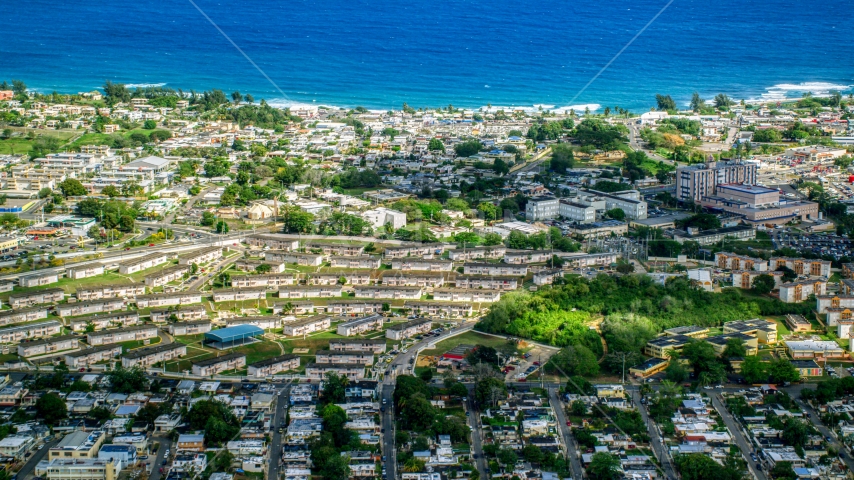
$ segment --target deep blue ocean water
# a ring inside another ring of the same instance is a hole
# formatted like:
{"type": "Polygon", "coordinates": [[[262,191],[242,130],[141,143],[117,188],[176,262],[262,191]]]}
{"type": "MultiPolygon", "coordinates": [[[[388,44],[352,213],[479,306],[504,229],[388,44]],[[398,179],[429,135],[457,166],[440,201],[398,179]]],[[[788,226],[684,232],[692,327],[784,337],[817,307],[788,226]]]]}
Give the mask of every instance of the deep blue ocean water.
{"type": "Polygon", "coordinates": [[[0,11],[3,33],[0,43],[0,79],[23,79],[29,87],[42,91],[78,92],[100,87],[106,79],[127,84],[164,84],[173,88],[238,90],[273,103],[308,103],[375,108],[399,108],[404,101],[414,107],[463,106],[467,107],[552,105],[556,107],[595,105],[645,110],[654,104],[655,93],[669,94],[685,105],[695,90],[708,99],[721,91],[736,99],[780,98],[808,91],[819,94],[834,88],[850,92],[854,83],[853,35],[854,1],[676,0],[579,96],[579,91],[667,4],[666,0],[607,1],[599,0],[556,1],[462,0],[443,1],[381,0],[314,0],[194,1],[278,86],[274,87],[188,0],[129,1],[125,0],[28,0],[6,3],[0,11]]]}

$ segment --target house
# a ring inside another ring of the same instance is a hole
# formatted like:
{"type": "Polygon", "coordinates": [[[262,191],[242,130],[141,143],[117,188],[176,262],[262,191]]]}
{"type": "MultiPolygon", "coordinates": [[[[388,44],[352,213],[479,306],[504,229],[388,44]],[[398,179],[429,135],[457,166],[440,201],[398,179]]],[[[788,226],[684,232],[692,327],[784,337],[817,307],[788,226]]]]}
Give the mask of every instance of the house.
{"type": "Polygon", "coordinates": [[[85,301],[118,298],[134,297],[145,294],[146,285],[130,284],[132,285],[102,285],[85,288],[78,288],[75,294],[78,301],[85,301]]]}
{"type": "Polygon", "coordinates": [[[296,284],[296,278],[291,274],[264,274],[260,275],[235,275],[231,277],[231,283],[234,288],[238,288],[277,287],[296,284]]]}
{"type": "Polygon", "coordinates": [[[218,289],[213,291],[213,295],[212,297],[214,302],[236,302],[248,300],[261,300],[266,299],[267,290],[263,287],[253,287],[251,288],[246,287],[242,288],[218,289]]]}
{"type": "Polygon", "coordinates": [[[416,314],[442,318],[447,317],[467,317],[472,315],[473,311],[473,307],[469,304],[426,301],[411,301],[406,304],[416,314]]]}
{"type": "Polygon", "coordinates": [[[383,307],[383,301],[353,300],[332,300],[327,303],[326,310],[327,313],[341,315],[365,315],[378,313],[382,311],[383,307]]]}
{"type": "Polygon", "coordinates": [[[328,364],[351,364],[372,365],[374,362],[374,356],[372,352],[360,351],[362,352],[352,351],[326,350],[319,350],[315,352],[317,363],[328,364]]]}
{"type": "Polygon", "coordinates": [[[283,355],[256,362],[248,366],[247,375],[254,378],[266,378],[281,372],[298,369],[300,365],[300,356],[292,354],[283,355]]]}
{"type": "Polygon", "coordinates": [[[453,262],[442,260],[434,260],[420,259],[416,257],[407,257],[405,258],[393,259],[392,264],[392,270],[404,272],[409,271],[449,272],[453,270],[453,262]]]}
{"type": "Polygon", "coordinates": [[[105,432],[99,430],[95,430],[91,432],[79,431],[75,431],[67,435],[55,445],[48,450],[48,460],[63,459],[80,460],[97,458],[97,453],[104,442],[106,437],[105,432]]]}
{"type": "Polygon", "coordinates": [[[366,332],[382,329],[384,322],[384,317],[376,314],[340,323],[337,327],[337,335],[346,336],[360,335],[366,332]]]}
{"type": "MultiPolygon", "coordinates": [[[[252,235],[246,238],[247,245],[260,248],[267,247],[274,250],[292,251],[299,249],[299,240],[286,236],[269,234],[271,235],[252,235]]],[[[287,262],[291,264],[295,262],[287,262]]]]}
{"type": "Polygon", "coordinates": [[[341,297],[343,288],[339,285],[295,285],[291,286],[280,287],[278,294],[278,298],[324,298],[341,297]]]}
{"type": "Polygon", "coordinates": [[[329,345],[329,349],[335,351],[343,351],[358,352],[362,351],[371,352],[375,354],[381,354],[385,352],[387,347],[387,342],[382,339],[331,339],[329,345]]]}
{"type": "Polygon", "coordinates": [[[168,254],[156,252],[144,256],[123,262],[119,264],[119,273],[128,275],[160,265],[168,261],[168,254]]]}
{"type": "Polygon", "coordinates": [[[54,320],[45,321],[0,329],[0,343],[18,343],[24,340],[32,339],[56,335],[62,332],[62,324],[54,320]]]}
{"type": "Polygon", "coordinates": [[[48,311],[47,307],[37,307],[33,308],[29,308],[10,310],[0,310],[0,325],[7,325],[33,321],[37,320],[46,319],[48,315],[48,311]]]}
{"type": "Polygon", "coordinates": [[[117,329],[111,329],[88,333],[87,336],[87,343],[92,346],[96,346],[110,344],[151,339],[158,336],[158,330],[156,326],[146,325],[139,325],[137,326],[128,327],[117,329]]]}
{"type": "Polygon", "coordinates": [[[17,350],[18,355],[24,357],[28,357],[47,354],[72,349],[79,348],[79,337],[75,335],[65,335],[56,337],[50,337],[38,340],[31,341],[19,344],[17,350]]]}
{"type": "Polygon", "coordinates": [[[325,315],[318,315],[284,324],[283,334],[287,336],[294,336],[305,335],[312,332],[324,330],[330,328],[331,324],[331,318],[325,315]]]}
{"type": "Polygon", "coordinates": [[[63,317],[69,317],[109,312],[118,310],[122,310],[125,306],[125,301],[121,298],[107,298],[98,300],[82,301],[71,303],[57,305],[56,312],[63,317]]]}
{"type": "Polygon", "coordinates": [[[518,289],[519,281],[518,277],[512,276],[471,275],[457,275],[454,280],[454,286],[459,289],[476,289],[506,291],[518,289]]]}
{"type": "Polygon", "coordinates": [[[203,319],[207,317],[207,312],[203,305],[196,304],[194,305],[183,305],[176,307],[171,307],[163,309],[152,309],[150,312],[150,318],[153,323],[164,323],[170,320],[183,321],[191,321],[203,319]]]}
{"type": "Polygon", "coordinates": [[[137,296],[135,301],[138,308],[164,307],[190,304],[195,303],[201,303],[201,293],[197,291],[183,291],[172,293],[154,294],[137,296]]]}
{"type": "Polygon", "coordinates": [[[456,262],[462,262],[483,259],[498,259],[504,257],[507,251],[505,247],[500,245],[498,246],[491,246],[468,248],[449,250],[449,259],[456,262]]]}
{"type": "Polygon", "coordinates": [[[401,286],[420,287],[424,288],[429,287],[440,287],[444,285],[445,281],[444,275],[440,273],[404,273],[392,271],[384,271],[381,282],[384,286],[401,286]]]}
{"type": "Polygon", "coordinates": [[[262,329],[275,329],[282,326],[282,321],[280,317],[276,316],[256,316],[251,317],[234,317],[226,320],[226,326],[243,325],[247,324],[256,326],[262,329]]]}
{"type": "Polygon", "coordinates": [[[433,292],[434,300],[439,301],[468,302],[475,302],[479,303],[484,302],[490,303],[499,301],[502,293],[498,290],[469,289],[447,288],[436,288],[433,292]]]}
{"type": "Polygon", "coordinates": [[[74,264],[66,267],[66,277],[76,280],[101,275],[104,273],[104,265],[97,262],[91,262],[89,263],[74,264]]]}
{"type": "Polygon", "coordinates": [[[818,296],[826,294],[826,288],[827,282],[823,280],[804,280],[788,283],[784,283],[779,286],[779,299],[785,303],[797,303],[805,301],[812,295],[818,296]]]}
{"type": "Polygon", "coordinates": [[[306,366],[305,375],[312,380],[321,380],[330,373],[334,373],[346,377],[352,381],[364,379],[365,365],[359,364],[339,364],[317,363],[310,363],[306,366]]]}
{"type": "Polygon", "coordinates": [[[176,446],[176,450],[180,452],[203,452],[205,448],[204,441],[204,434],[180,434],[176,446]]]}
{"type": "Polygon", "coordinates": [[[367,285],[369,286],[356,286],[354,290],[356,298],[383,299],[393,299],[416,300],[420,299],[422,295],[422,287],[397,287],[383,286],[379,285],[375,286],[367,285]]]}
{"type": "Polygon", "coordinates": [[[191,321],[186,321],[169,324],[167,328],[168,332],[172,335],[177,335],[181,336],[186,335],[195,335],[205,333],[211,331],[212,328],[212,324],[210,320],[193,320],[191,321]]]}
{"type": "Polygon", "coordinates": [[[23,288],[28,288],[42,286],[59,282],[58,273],[48,272],[49,273],[44,273],[22,276],[19,279],[19,285],[23,288]]]}
{"type": "Polygon", "coordinates": [[[64,354],[64,360],[67,366],[71,368],[77,368],[86,366],[115,358],[121,355],[123,349],[121,345],[112,344],[89,348],[64,354]]]}
{"type": "Polygon", "coordinates": [[[154,421],[154,430],[157,432],[169,432],[173,430],[180,425],[182,418],[181,414],[175,413],[169,414],[163,414],[157,417],[154,421]]]}
{"type": "Polygon", "coordinates": [[[527,274],[528,270],[527,265],[515,265],[504,263],[465,263],[463,267],[464,269],[463,273],[466,275],[485,275],[508,276],[523,276],[527,274]]]}
{"type": "Polygon", "coordinates": [[[406,226],[406,214],[398,211],[381,207],[362,212],[362,218],[370,224],[375,230],[383,228],[388,225],[395,231],[406,226]]]}
{"type": "Polygon", "coordinates": [[[65,296],[64,290],[60,288],[52,288],[50,289],[41,290],[25,293],[16,293],[9,296],[8,301],[9,306],[15,309],[25,308],[40,304],[46,304],[51,303],[56,304],[63,300],[65,296]]]}
{"type": "Polygon", "coordinates": [[[192,374],[202,376],[213,375],[225,371],[234,370],[238,370],[246,366],[246,355],[238,353],[233,353],[197,362],[192,365],[192,374]]]}
{"type": "Polygon", "coordinates": [[[386,330],[386,337],[393,340],[401,340],[428,332],[432,329],[432,321],[428,319],[416,319],[405,323],[393,325],[386,330]]]}
{"type": "Polygon", "coordinates": [[[330,256],[329,258],[330,264],[332,268],[342,268],[365,269],[376,269],[380,268],[381,260],[379,256],[363,255],[356,256],[330,256]]]}
{"type": "Polygon", "coordinates": [[[144,281],[145,285],[151,288],[159,287],[169,283],[178,281],[183,279],[185,275],[189,276],[191,269],[188,264],[186,265],[178,265],[172,266],[151,274],[144,277],[144,281]]]}
{"type": "Polygon", "coordinates": [[[223,254],[223,248],[216,246],[212,247],[204,248],[180,255],[178,256],[179,265],[189,265],[193,264],[200,265],[222,258],[223,254]]]}

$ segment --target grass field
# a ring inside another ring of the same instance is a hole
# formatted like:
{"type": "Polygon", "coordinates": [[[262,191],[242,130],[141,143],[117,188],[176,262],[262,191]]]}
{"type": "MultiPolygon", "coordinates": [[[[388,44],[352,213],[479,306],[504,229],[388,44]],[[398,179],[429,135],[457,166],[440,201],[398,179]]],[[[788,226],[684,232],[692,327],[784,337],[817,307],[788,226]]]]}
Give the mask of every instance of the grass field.
{"type": "Polygon", "coordinates": [[[473,331],[469,331],[464,333],[439,342],[434,349],[426,350],[422,351],[422,355],[439,355],[448,351],[459,345],[463,344],[496,347],[504,344],[508,341],[502,338],[486,335],[473,331]]]}
{"type": "Polygon", "coordinates": [[[159,344],[161,340],[160,336],[149,339],[149,343],[146,345],[144,340],[138,340],[119,343],[121,344],[123,350],[123,353],[127,353],[130,350],[147,346],[151,346],[159,344]]]}
{"type": "Polygon", "coordinates": [[[269,358],[281,355],[281,350],[279,344],[273,341],[264,340],[259,342],[254,343],[229,350],[229,352],[242,353],[246,355],[246,361],[247,365],[269,358]]]}
{"type": "Polygon", "coordinates": [[[45,130],[17,127],[4,127],[3,129],[9,128],[15,132],[12,137],[8,138],[0,139],[0,154],[24,154],[29,152],[32,147],[34,139],[29,139],[25,137],[29,132],[33,132],[37,136],[55,137],[59,139],[62,144],[66,143],[72,138],[81,132],[75,131],[67,131],[45,130]]]}

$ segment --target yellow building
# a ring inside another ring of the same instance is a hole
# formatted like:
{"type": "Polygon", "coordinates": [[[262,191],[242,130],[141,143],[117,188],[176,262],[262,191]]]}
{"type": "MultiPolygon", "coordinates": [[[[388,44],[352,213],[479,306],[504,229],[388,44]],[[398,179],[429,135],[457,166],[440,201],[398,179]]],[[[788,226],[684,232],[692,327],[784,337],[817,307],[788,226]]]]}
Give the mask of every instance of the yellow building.
{"type": "Polygon", "coordinates": [[[641,364],[629,369],[630,374],[639,378],[646,378],[666,369],[669,364],[669,360],[660,358],[650,358],[641,364]]]}
{"type": "Polygon", "coordinates": [[[98,452],[105,439],[105,435],[103,431],[96,430],[91,432],[75,431],[67,435],[49,450],[49,460],[60,459],[92,459],[97,458],[98,452]]]}
{"type": "Polygon", "coordinates": [[[696,339],[683,335],[663,335],[665,336],[660,336],[648,342],[644,350],[644,354],[648,356],[663,359],[669,358],[668,352],[672,351],[681,352],[685,345],[696,339]]]}
{"type": "Polygon", "coordinates": [[[730,322],[723,325],[723,334],[736,333],[742,333],[750,336],[754,336],[758,338],[759,343],[772,344],[777,342],[777,323],[757,318],[749,320],[730,322]]]}
{"type": "Polygon", "coordinates": [[[693,338],[705,338],[710,330],[706,327],[692,326],[685,326],[683,327],[677,327],[665,330],[664,329],[664,333],[671,336],[678,335],[682,335],[693,338]]]}
{"type": "Polygon", "coordinates": [[[758,352],[758,341],[757,337],[741,333],[730,333],[711,337],[706,339],[713,347],[717,355],[721,355],[726,348],[728,342],[732,339],[737,339],[742,341],[746,351],[746,355],[756,355],[758,352]]]}

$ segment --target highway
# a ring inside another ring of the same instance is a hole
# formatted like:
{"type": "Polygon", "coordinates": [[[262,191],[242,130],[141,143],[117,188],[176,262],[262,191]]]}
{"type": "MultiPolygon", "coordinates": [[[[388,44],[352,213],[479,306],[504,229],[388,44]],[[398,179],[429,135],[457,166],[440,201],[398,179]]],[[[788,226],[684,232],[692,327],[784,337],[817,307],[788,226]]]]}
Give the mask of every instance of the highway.
{"type": "Polygon", "coordinates": [[[566,448],[567,456],[569,460],[572,478],[576,480],[582,480],[584,472],[580,459],[576,442],[569,426],[567,426],[567,420],[564,410],[563,403],[559,397],[557,390],[560,387],[552,385],[548,387],[549,398],[553,410],[554,410],[559,429],[563,438],[563,442],[566,448]]]}

